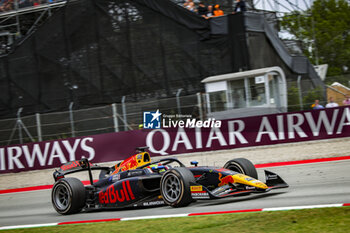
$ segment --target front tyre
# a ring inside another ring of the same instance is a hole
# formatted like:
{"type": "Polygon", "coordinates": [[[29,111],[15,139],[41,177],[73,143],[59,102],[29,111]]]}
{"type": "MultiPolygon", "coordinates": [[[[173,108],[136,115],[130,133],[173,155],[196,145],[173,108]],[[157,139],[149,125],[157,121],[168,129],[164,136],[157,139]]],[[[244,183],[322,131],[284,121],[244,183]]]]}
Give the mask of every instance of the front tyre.
{"type": "Polygon", "coordinates": [[[85,205],[85,189],[83,183],[79,179],[70,177],[71,178],[63,178],[57,181],[54,185],[52,189],[51,197],[53,206],[57,212],[64,215],[76,213],[80,212],[85,205]]]}
{"type": "Polygon", "coordinates": [[[228,161],[224,166],[224,168],[234,171],[239,173],[244,174],[253,178],[258,179],[258,176],[257,171],[254,165],[250,160],[243,158],[238,158],[228,161]]]}
{"type": "Polygon", "coordinates": [[[193,201],[191,196],[190,187],[190,182],[195,182],[195,179],[191,171],[184,167],[178,167],[167,171],[162,177],[160,187],[161,194],[165,203],[173,207],[183,207],[189,205],[193,201]]]}

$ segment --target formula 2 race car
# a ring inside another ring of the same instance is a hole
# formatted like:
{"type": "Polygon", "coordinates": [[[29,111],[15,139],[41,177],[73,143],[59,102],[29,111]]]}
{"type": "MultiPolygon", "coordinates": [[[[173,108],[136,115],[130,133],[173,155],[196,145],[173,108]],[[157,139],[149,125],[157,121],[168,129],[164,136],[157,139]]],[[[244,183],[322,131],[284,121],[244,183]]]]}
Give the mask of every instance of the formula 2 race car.
{"type": "Polygon", "coordinates": [[[146,147],[139,147],[138,153],[112,167],[102,167],[92,164],[86,159],[70,162],[63,165],[53,173],[55,181],[51,195],[53,207],[59,214],[73,214],[85,210],[162,205],[166,204],[175,207],[183,207],[198,199],[216,199],[251,193],[264,193],[277,188],[285,188],[289,186],[277,174],[265,170],[266,183],[259,181],[256,169],[250,161],[244,158],[239,158],[228,161],[222,168],[206,166],[197,166],[197,162],[191,162],[192,167],[187,167],[175,158],[168,158],[152,161],[146,147]],[[77,178],[69,177],[65,178],[65,175],[82,171],[88,171],[91,184],[86,186],[77,178]],[[91,170],[101,170],[98,181],[94,183],[91,170]]]}

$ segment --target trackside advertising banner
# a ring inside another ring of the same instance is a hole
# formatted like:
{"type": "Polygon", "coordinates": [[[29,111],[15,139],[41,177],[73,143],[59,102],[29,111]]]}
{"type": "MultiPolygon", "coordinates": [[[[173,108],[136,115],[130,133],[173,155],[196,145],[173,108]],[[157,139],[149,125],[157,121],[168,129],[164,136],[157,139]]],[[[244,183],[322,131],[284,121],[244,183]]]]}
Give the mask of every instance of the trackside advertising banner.
{"type": "Polygon", "coordinates": [[[93,163],[122,160],[134,154],[136,147],[148,146],[151,156],[163,156],[184,153],[239,148],[244,147],[325,139],[350,136],[350,107],[339,107],[337,108],[258,116],[218,121],[214,119],[203,121],[198,121],[190,116],[181,116],[183,120],[178,120],[179,116],[162,114],[157,110],[143,113],[144,129],[124,132],[103,134],[83,137],[70,138],[62,140],[48,141],[0,147],[0,173],[6,173],[58,167],[62,164],[74,160],[78,160],[84,157],[92,161],[93,163]]]}

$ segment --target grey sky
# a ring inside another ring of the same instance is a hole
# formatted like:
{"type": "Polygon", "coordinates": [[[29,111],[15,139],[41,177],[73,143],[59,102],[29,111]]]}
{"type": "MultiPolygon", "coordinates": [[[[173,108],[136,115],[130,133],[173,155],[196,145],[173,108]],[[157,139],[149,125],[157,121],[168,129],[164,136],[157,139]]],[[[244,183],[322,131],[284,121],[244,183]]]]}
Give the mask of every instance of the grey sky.
{"type": "Polygon", "coordinates": [[[312,5],[313,1],[314,0],[253,0],[254,4],[256,8],[271,11],[285,12],[289,12],[293,10],[304,10],[308,8],[312,5]]]}

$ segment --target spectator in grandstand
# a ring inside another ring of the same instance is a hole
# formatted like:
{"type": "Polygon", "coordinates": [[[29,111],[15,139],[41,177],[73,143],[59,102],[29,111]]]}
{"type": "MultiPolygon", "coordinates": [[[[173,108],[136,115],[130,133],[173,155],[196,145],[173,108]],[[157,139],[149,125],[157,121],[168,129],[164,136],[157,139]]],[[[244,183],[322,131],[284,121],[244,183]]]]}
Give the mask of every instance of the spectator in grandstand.
{"type": "Polygon", "coordinates": [[[183,7],[187,8],[188,4],[191,2],[193,2],[193,0],[186,0],[184,4],[183,3],[183,7]]]}
{"type": "Polygon", "coordinates": [[[216,4],[214,8],[215,8],[213,12],[215,17],[219,16],[223,16],[224,14],[224,12],[220,9],[220,5],[216,4]]]}
{"type": "Polygon", "coordinates": [[[208,11],[207,8],[202,1],[200,2],[199,3],[199,4],[197,8],[197,11],[198,15],[203,16],[201,17],[206,17],[208,11]]]}
{"type": "Polygon", "coordinates": [[[8,1],[6,0],[1,0],[0,3],[0,11],[4,11],[4,4],[8,1]]]}
{"type": "Polygon", "coordinates": [[[34,6],[34,0],[21,0],[19,3],[19,8],[30,7],[34,6]]]}
{"type": "Polygon", "coordinates": [[[332,108],[340,106],[336,103],[334,101],[333,97],[331,97],[330,96],[329,101],[326,106],[326,108],[332,108]]]}
{"type": "Polygon", "coordinates": [[[189,10],[193,12],[196,12],[197,10],[195,6],[195,3],[194,2],[190,2],[187,8],[189,10]]]}
{"type": "Polygon", "coordinates": [[[312,109],[324,109],[324,105],[323,107],[320,103],[319,105],[319,100],[315,100],[314,104],[311,105],[312,109]]]}
{"type": "Polygon", "coordinates": [[[343,102],[344,107],[345,106],[349,106],[350,104],[350,96],[347,94],[345,97],[344,101],[343,102]]]}
{"type": "Polygon", "coordinates": [[[35,6],[39,6],[40,4],[40,0],[35,0],[33,4],[35,6]]]}
{"type": "Polygon", "coordinates": [[[194,12],[196,11],[195,5],[193,1],[194,0],[186,0],[186,1],[183,6],[187,9],[194,12]]]}
{"type": "Polygon", "coordinates": [[[235,8],[233,13],[242,12],[246,11],[246,4],[244,0],[236,0],[235,8]]]}
{"type": "Polygon", "coordinates": [[[208,19],[214,16],[213,10],[213,6],[212,5],[208,5],[207,9],[207,13],[205,18],[208,19]]]}
{"type": "Polygon", "coordinates": [[[2,1],[2,3],[0,7],[0,11],[6,12],[4,11],[10,11],[14,9],[14,7],[13,0],[6,0],[2,1]]]}
{"type": "Polygon", "coordinates": [[[30,3],[32,2],[25,0],[20,0],[19,3],[19,8],[21,8],[25,7],[30,6],[30,3]]]}

